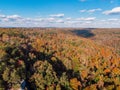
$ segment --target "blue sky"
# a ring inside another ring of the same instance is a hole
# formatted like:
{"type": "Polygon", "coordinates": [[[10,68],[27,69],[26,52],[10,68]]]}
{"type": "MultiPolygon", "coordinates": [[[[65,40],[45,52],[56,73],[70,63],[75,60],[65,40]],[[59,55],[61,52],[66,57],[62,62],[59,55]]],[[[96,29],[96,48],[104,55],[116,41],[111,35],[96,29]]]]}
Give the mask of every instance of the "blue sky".
{"type": "Polygon", "coordinates": [[[7,26],[18,27],[88,27],[107,27],[111,28],[112,27],[120,27],[120,0],[0,0],[0,26],[3,27],[7,26]]]}

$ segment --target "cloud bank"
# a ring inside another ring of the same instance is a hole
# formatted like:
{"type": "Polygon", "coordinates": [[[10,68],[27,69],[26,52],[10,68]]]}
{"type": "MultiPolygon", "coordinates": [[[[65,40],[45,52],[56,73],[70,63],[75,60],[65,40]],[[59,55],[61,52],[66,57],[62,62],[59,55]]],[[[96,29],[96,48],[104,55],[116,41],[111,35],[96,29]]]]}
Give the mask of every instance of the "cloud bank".
{"type": "MultiPolygon", "coordinates": [[[[77,17],[79,18],[66,17],[65,14],[53,14],[49,15],[46,17],[29,18],[28,17],[26,18],[22,16],[16,14],[12,15],[8,15],[0,14],[0,27],[10,27],[8,26],[13,27],[76,27],[91,28],[96,28],[101,27],[106,28],[104,27],[109,28],[107,27],[111,28],[116,27],[114,28],[119,27],[120,27],[120,18],[114,18],[104,19],[100,19],[96,17],[77,17]]],[[[114,9],[113,10],[114,12],[114,9]]]]}

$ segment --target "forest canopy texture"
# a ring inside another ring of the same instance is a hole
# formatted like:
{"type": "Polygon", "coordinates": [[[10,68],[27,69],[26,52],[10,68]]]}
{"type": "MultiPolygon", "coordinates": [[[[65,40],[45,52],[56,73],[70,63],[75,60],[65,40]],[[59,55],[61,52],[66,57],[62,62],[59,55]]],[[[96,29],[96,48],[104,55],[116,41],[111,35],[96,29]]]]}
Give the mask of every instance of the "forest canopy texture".
{"type": "MultiPolygon", "coordinates": [[[[105,37],[102,36],[106,35],[105,31],[101,31],[105,33],[101,34],[98,29],[98,31],[92,31],[86,30],[86,32],[81,30],[76,30],[68,29],[46,28],[0,28],[0,90],[6,90],[11,89],[16,90],[20,88],[22,89],[29,90],[120,90],[120,49],[118,42],[120,39],[120,30],[117,30],[115,35],[119,35],[119,39],[117,38],[118,41],[114,42],[105,42],[105,37]],[[97,36],[101,36],[99,40],[97,36]],[[104,45],[102,44],[104,41],[104,45]]],[[[108,34],[111,38],[113,32],[108,31],[112,34],[108,34]]],[[[111,39],[107,40],[108,41],[111,39]]]]}

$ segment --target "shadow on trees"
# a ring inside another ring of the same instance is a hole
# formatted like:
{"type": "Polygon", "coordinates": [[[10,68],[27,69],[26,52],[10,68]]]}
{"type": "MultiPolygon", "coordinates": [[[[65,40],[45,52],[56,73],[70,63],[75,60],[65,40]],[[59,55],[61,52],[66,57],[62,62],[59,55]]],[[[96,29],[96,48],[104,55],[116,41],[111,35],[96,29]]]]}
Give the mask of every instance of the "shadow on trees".
{"type": "Polygon", "coordinates": [[[95,36],[95,34],[94,34],[90,31],[95,29],[92,28],[89,28],[87,29],[74,30],[71,30],[72,33],[76,35],[81,37],[88,38],[95,36]]]}
{"type": "MultiPolygon", "coordinates": [[[[56,73],[57,78],[60,79],[60,78],[65,71],[69,80],[70,79],[74,77],[79,78],[77,77],[81,77],[77,74],[77,72],[72,71],[74,70],[67,70],[66,66],[63,64],[62,60],[61,60],[56,57],[55,56],[56,60],[54,61],[50,59],[55,55],[53,54],[57,52],[55,51],[49,54],[47,54],[44,52],[38,52],[31,47],[32,46],[27,46],[27,48],[25,49],[23,49],[24,54],[27,54],[24,56],[28,56],[29,53],[27,52],[31,52],[35,54],[36,55],[36,59],[35,60],[25,61],[27,60],[28,60],[29,57],[25,57],[22,59],[26,59],[24,60],[25,62],[26,67],[26,71],[31,73],[32,76],[34,73],[34,71],[31,71],[31,67],[30,69],[31,65],[33,68],[34,63],[39,60],[44,61],[46,61],[52,65],[53,69],[56,73]],[[33,50],[29,51],[27,50],[30,50],[30,48],[33,50]]],[[[26,82],[27,82],[27,86],[28,90],[37,90],[34,88],[29,87],[31,86],[31,82],[30,84],[29,79],[31,77],[27,76],[25,77],[27,77],[26,82]]],[[[64,86],[61,86],[61,88],[65,90],[64,86]]]]}
{"type": "Polygon", "coordinates": [[[64,72],[66,72],[69,79],[73,77],[79,78],[77,76],[79,75],[72,70],[67,70],[66,66],[63,64],[62,60],[60,60],[56,57],[55,56],[56,60],[54,61],[50,59],[54,56],[54,53],[57,53],[55,51],[49,54],[47,54],[44,52],[39,52],[35,50],[32,46],[27,44],[28,43],[25,43],[21,45],[16,47],[17,46],[13,47],[7,47],[6,49],[6,53],[8,54],[7,58],[12,58],[16,60],[23,60],[23,61],[25,64],[26,80],[25,79],[27,89],[30,90],[36,90],[32,88],[31,87],[31,83],[29,81],[30,77],[34,74],[34,71],[33,66],[35,62],[39,60],[43,61],[47,60],[46,61],[52,65],[53,69],[56,73],[57,78],[60,79],[60,78],[64,72]],[[31,53],[35,55],[37,57],[33,59],[30,58],[29,53],[31,53]],[[22,52],[22,56],[21,54],[22,52]]]}

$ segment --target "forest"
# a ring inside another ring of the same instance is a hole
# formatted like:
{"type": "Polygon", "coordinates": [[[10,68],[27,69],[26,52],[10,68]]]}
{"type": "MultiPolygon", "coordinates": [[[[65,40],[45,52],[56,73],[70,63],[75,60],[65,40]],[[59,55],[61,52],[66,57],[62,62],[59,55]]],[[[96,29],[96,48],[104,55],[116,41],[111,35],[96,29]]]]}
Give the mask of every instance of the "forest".
{"type": "Polygon", "coordinates": [[[86,28],[88,29],[78,28],[0,28],[0,90],[120,90],[120,29],[106,29],[86,28]]]}

